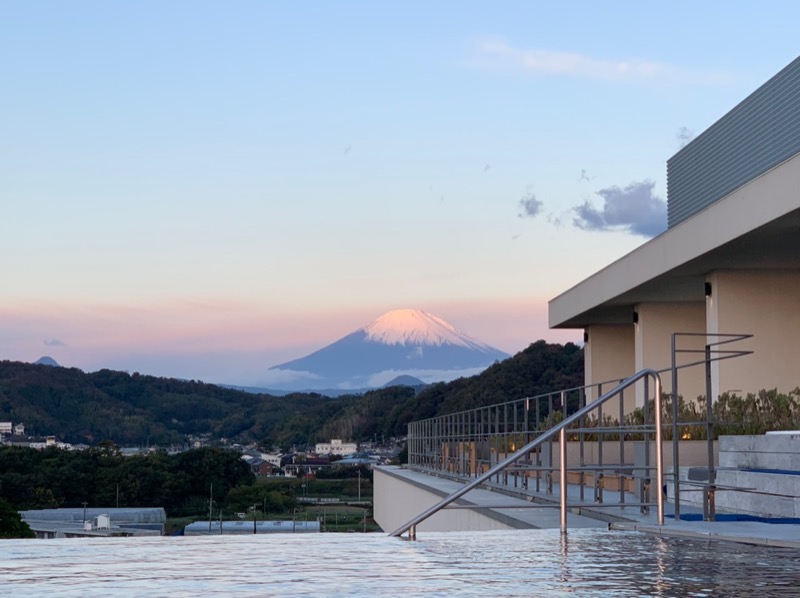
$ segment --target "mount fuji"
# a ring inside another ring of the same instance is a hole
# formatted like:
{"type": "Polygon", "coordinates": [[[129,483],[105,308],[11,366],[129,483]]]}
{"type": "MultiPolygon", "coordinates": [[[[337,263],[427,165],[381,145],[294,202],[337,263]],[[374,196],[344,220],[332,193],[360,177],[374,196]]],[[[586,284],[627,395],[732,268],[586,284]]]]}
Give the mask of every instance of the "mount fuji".
{"type": "Polygon", "coordinates": [[[271,367],[275,374],[281,374],[285,387],[292,386],[291,390],[337,389],[357,389],[378,387],[401,375],[413,376],[427,383],[451,380],[461,376],[470,376],[478,373],[496,361],[507,359],[509,355],[461,332],[445,321],[427,312],[411,309],[400,309],[387,312],[369,324],[323,348],[304,357],[271,367]]]}

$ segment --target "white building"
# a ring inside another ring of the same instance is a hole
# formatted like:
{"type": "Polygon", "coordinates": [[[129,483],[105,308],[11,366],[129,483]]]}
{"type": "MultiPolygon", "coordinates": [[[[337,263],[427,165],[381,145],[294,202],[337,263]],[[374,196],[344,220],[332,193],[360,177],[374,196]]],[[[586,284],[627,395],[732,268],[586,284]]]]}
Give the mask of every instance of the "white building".
{"type": "Polygon", "coordinates": [[[316,443],[315,452],[319,455],[332,455],[343,456],[358,452],[358,447],[357,443],[343,443],[341,439],[332,439],[330,443],[316,443]]]}

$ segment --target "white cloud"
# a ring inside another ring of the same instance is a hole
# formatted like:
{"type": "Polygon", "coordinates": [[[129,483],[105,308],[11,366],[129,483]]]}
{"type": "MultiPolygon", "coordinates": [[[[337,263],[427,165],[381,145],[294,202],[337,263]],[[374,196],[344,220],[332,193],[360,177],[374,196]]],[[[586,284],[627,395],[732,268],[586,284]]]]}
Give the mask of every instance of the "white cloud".
{"type": "Polygon", "coordinates": [[[612,81],[649,81],[671,84],[695,84],[716,85],[725,84],[731,80],[730,75],[720,72],[710,72],[696,71],[658,62],[635,58],[613,60],[596,58],[573,52],[567,52],[539,49],[527,49],[515,48],[503,39],[485,39],[478,41],[478,50],[482,62],[493,66],[516,69],[531,73],[549,75],[559,75],[590,79],[612,81]]]}
{"type": "Polygon", "coordinates": [[[277,385],[292,384],[310,382],[316,381],[322,379],[318,375],[305,371],[299,371],[284,369],[270,369],[263,373],[261,377],[260,383],[266,386],[273,384],[277,385]]]}
{"type": "Polygon", "coordinates": [[[575,215],[573,222],[577,227],[587,230],[623,230],[634,234],[651,237],[664,232],[667,222],[667,207],[665,201],[653,193],[654,185],[652,181],[631,182],[625,189],[615,186],[609,187],[595,192],[605,200],[601,210],[587,202],[573,209],[575,215]]]}

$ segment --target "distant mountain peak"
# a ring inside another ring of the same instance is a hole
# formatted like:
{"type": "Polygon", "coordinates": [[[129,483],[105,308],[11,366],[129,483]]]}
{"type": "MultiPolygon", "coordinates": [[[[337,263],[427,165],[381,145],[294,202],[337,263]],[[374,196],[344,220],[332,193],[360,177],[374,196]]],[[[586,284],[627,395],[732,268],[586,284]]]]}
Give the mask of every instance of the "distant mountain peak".
{"type": "Polygon", "coordinates": [[[433,346],[452,345],[470,348],[482,349],[489,348],[485,344],[464,334],[447,322],[436,316],[421,310],[411,309],[396,309],[383,314],[362,329],[365,333],[368,341],[389,345],[428,345],[433,346]]]}
{"type": "Polygon", "coordinates": [[[508,358],[507,354],[461,332],[437,316],[416,309],[399,309],[385,313],[369,324],[304,357],[271,367],[270,370],[281,370],[296,373],[297,383],[291,382],[285,383],[306,390],[313,388],[364,388],[381,386],[385,382],[403,374],[413,376],[427,383],[478,373],[496,361],[508,358]]]}
{"type": "Polygon", "coordinates": [[[37,360],[34,364],[39,365],[43,365],[55,367],[60,367],[56,360],[49,356],[43,356],[37,360]]]}

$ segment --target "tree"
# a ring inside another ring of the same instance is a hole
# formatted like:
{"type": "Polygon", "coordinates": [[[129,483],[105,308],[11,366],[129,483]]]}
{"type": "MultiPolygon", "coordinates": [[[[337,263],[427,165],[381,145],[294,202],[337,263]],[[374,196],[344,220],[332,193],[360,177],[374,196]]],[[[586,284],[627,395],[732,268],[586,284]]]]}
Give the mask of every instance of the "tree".
{"type": "Polygon", "coordinates": [[[27,538],[34,538],[35,535],[28,525],[6,499],[0,498],[0,538],[4,539],[27,538]]]}

